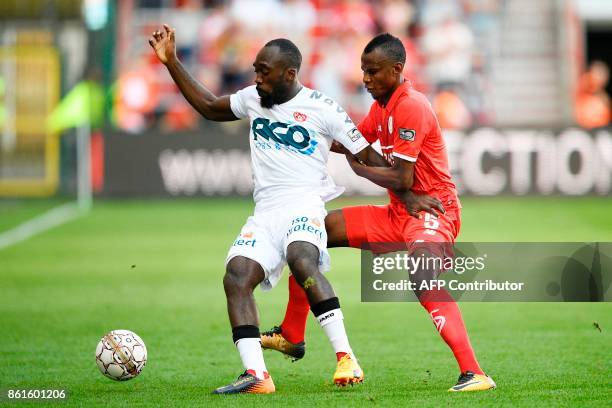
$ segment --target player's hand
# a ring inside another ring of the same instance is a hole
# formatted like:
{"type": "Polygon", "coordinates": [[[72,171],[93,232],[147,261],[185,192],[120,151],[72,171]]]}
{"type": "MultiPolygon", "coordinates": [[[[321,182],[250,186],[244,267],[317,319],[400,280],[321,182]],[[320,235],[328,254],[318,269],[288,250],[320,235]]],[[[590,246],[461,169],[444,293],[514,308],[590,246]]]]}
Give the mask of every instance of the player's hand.
{"type": "Polygon", "coordinates": [[[154,31],[152,35],[149,39],[149,43],[155,51],[158,58],[164,64],[176,59],[175,28],[170,28],[167,24],[163,24],[163,29],[154,31]]]}
{"type": "Polygon", "coordinates": [[[332,143],[330,150],[335,153],[343,154],[347,154],[347,152],[349,152],[344,145],[343,145],[337,141],[334,140],[332,143]]]}
{"type": "Polygon", "coordinates": [[[418,194],[408,191],[402,195],[407,210],[410,215],[418,219],[422,218],[420,214],[423,211],[427,212],[437,217],[438,216],[445,213],[445,209],[440,200],[434,197],[426,195],[418,194]]]}
{"type": "Polygon", "coordinates": [[[367,167],[365,163],[351,153],[345,147],[345,151],[344,153],[348,163],[356,174],[361,174],[360,169],[364,167],[367,167]]]}

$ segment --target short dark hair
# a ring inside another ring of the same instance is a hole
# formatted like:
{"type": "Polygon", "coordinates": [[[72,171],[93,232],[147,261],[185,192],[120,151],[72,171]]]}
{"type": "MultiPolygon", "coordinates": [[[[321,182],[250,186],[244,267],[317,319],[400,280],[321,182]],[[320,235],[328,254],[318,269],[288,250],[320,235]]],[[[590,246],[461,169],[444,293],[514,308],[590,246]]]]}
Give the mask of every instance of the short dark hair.
{"type": "Polygon", "coordinates": [[[376,36],[368,43],[364,49],[363,53],[367,54],[379,48],[385,55],[393,60],[393,62],[399,62],[405,65],[406,57],[405,49],[400,39],[388,33],[384,33],[376,36]]]}
{"type": "Polygon", "coordinates": [[[295,68],[299,71],[301,64],[302,60],[302,56],[297,46],[291,41],[287,39],[283,38],[279,38],[270,41],[266,43],[264,47],[278,47],[281,54],[288,67],[295,68]]]}

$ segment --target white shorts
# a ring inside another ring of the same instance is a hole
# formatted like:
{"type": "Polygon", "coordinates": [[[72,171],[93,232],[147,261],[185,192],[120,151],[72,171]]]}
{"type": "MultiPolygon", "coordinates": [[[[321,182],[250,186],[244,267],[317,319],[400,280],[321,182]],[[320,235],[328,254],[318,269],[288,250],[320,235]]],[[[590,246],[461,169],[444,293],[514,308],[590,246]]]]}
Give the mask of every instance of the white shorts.
{"type": "Polygon", "coordinates": [[[325,217],[327,213],[323,204],[292,208],[290,206],[280,209],[256,213],[248,218],[240,233],[230,248],[226,260],[226,266],[235,256],[242,256],[253,260],[261,265],[265,273],[265,279],[261,284],[262,290],[269,290],[275,286],[281,278],[283,269],[286,264],[286,258],[287,248],[290,243],[297,241],[309,242],[319,248],[319,270],[324,273],[330,269],[330,259],[327,249],[327,236],[325,228],[325,217]]]}

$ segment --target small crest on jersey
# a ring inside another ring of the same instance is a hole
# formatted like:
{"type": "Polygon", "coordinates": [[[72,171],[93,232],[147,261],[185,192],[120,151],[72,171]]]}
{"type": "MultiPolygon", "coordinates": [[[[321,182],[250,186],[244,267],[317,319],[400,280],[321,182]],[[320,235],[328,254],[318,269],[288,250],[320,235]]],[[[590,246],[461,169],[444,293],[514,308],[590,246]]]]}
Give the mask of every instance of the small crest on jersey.
{"type": "Polygon", "coordinates": [[[244,232],[246,233],[242,233],[241,236],[245,238],[251,238],[253,236],[253,232],[244,232]]]}
{"type": "Polygon", "coordinates": [[[389,134],[392,134],[393,132],[393,117],[391,116],[389,116],[388,121],[388,126],[389,134]]]}
{"type": "Polygon", "coordinates": [[[321,224],[318,218],[315,218],[311,219],[311,222],[318,227],[322,226],[321,225],[321,224]]]}
{"type": "Polygon", "coordinates": [[[307,120],[307,115],[297,111],[293,113],[294,119],[299,122],[303,122],[307,120]]]}
{"type": "Polygon", "coordinates": [[[357,128],[352,128],[347,134],[351,141],[353,142],[357,142],[362,136],[362,135],[357,128]]]}
{"type": "Polygon", "coordinates": [[[400,139],[412,142],[413,140],[414,142],[416,134],[415,130],[411,129],[399,128],[399,135],[400,139]]]}

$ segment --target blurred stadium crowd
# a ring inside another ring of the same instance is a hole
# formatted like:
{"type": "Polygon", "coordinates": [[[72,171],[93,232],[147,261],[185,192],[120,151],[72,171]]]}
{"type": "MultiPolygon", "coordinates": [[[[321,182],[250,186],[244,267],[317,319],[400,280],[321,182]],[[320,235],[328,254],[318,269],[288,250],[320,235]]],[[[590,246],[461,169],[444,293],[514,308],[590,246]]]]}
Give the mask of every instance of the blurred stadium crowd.
{"type": "MultiPolygon", "coordinates": [[[[431,101],[442,127],[446,129],[466,129],[487,126],[502,127],[523,126],[550,127],[578,125],[586,129],[608,126],[610,121],[609,58],[598,62],[599,55],[585,55],[584,23],[579,20],[573,0],[409,0],[125,0],[109,2],[111,18],[104,31],[84,30],[81,23],[68,19],[46,26],[22,25],[18,17],[21,2],[11,1],[14,20],[0,29],[3,46],[29,46],[33,44],[28,38],[46,38],[34,45],[53,45],[60,51],[62,95],[66,95],[80,79],[103,82],[104,92],[113,94],[113,123],[121,129],[135,134],[154,127],[169,131],[197,129],[200,119],[182,97],[164,68],[159,64],[147,43],[149,35],[164,22],[176,27],[179,56],[191,72],[217,94],[228,94],[253,82],[252,63],[259,48],[273,38],[288,37],[298,45],[304,56],[300,78],[305,85],[322,91],[334,98],[358,121],[364,116],[372,100],[362,87],[359,59],[363,47],[376,33],[389,32],[401,38],[407,50],[405,74],[431,101]]],[[[0,126],[10,116],[5,108],[22,90],[10,92],[10,70],[5,68],[0,71],[0,126]]],[[[20,73],[23,79],[17,87],[45,89],[35,78],[27,78],[20,73]]],[[[64,9],[51,8],[41,14],[50,21],[64,9]]],[[[66,2],[74,18],[79,1],[66,2]]],[[[606,39],[598,46],[605,55],[606,39]]],[[[98,4],[92,0],[82,4],[98,4]]]]}
{"type": "Polygon", "coordinates": [[[227,94],[252,83],[253,77],[252,63],[259,48],[270,39],[287,36],[299,46],[304,58],[300,78],[305,85],[321,90],[338,101],[358,121],[366,112],[372,100],[362,87],[359,57],[366,43],[378,32],[389,32],[403,39],[407,52],[406,75],[417,88],[429,95],[443,128],[457,129],[490,124],[492,120],[489,102],[490,64],[500,30],[499,17],[504,0],[384,0],[378,1],[356,0],[234,0],[230,1],[192,0],[136,0],[131,10],[117,10],[126,17],[118,41],[128,41],[119,60],[120,95],[118,99],[117,124],[126,131],[139,132],[158,120],[166,130],[188,129],[197,126],[197,115],[180,96],[166,71],[158,64],[145,39],[163,20],[177,28],[177,45],[180,58],[197,77],[218,94],[227,94]],[[171,15],[163,11],[172,8],[171,15]]]}
{"type": "MultiPolygon", "coordinates": [[[[221,182],[200,169],[249,169],[247,146],[230,138],[201,138],[202,133],[243,134],[245,122],[217,125],[205,122],[187,103],[147,43],[151,33],[165,23],[177,28],[177,47],[180,58],[192,74],[217,94],[228,94],[254,82],[253,62],[258,50],[271,39],[284,36],[295,42],[304,54],[300,81],[335,98],[358,123],[373,101],[363,88],[359,57],[365,45],[376,33],[389,32],[401,38],[408,53],[404,73],[431,101],[446,136],[456,181],[461,177],[466,190],[478,194],[516,193],[609,194],[611,166],[610,95],[609,67],[612,63],[612,0],[152,0],[52,0],[40,1],[0,0],[0,196],[55,194],[59,185],[66,191],[76,191],[76,157],[86,157],[78,152],[76,134],[91,130],[92,190],[112,195],[134,194],[134,185],[142,186],[143,194],[212,194],[221,182]],[[138,161],[126,160],[124,151],[139,151],[138,161]]],[[[229,188],[241,194],[252,185],[249,175],[239,180],[229,173],[223,175],[229,188]]],[[[353,192],[369,193],[356,185],[353,192]]]]}

